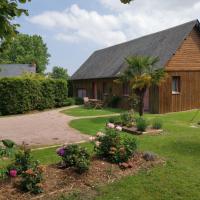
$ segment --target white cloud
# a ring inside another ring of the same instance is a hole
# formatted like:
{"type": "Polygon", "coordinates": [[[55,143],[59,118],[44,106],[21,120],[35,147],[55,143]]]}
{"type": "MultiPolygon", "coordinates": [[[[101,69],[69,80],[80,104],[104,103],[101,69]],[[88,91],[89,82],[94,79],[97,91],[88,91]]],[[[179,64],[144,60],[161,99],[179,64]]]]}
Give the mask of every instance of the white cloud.
{"type": "Polygon", "coordinates": [[[45,12],[39,15],[32,17],[29,21],[33,23],[38,24],[51,29],[59,30],[55,38],[61,40],[68,42],[86,41],[91,41],[98,44],[105,45],[110,45],[114,43],[117,43],[125,41],[127,39],[124,33],[121,31],[122,27],[119,20],[116,16],[112,15],[101,15],[95,11],[89,11],[82,9],[80,9],[78,5],[73,5],[67,9],[62,12],[45,12]]]}
{"type": "Polygon", "coordinates": [[[53,11],[49,11],[33,17],[28,20],[33,23],[46,27],[52,31],[56,40],[74,43],[86,42],[98,44],[99,47],[107,46],[125,41],[146,34],[161,30],[199,17],[200,1],[198,0],[181,0],[170,0],[166,1],[154,0],[136,0],[132,3],[128,5],[121,4],[119,0],[99,0],[100,4],[111,14],[101,14],[96,11],[89,11],[85,9],[81,9],[78,5],[75,4],[61,12],[53,11]]]}
{"type": "Polygon", "coordinates": [[[75,35],[69,34],[59,33],[55,35],[55,39],[59,41],[64,41],[68,43],[78,43],[80,40],[80,38],[75,35]]]}

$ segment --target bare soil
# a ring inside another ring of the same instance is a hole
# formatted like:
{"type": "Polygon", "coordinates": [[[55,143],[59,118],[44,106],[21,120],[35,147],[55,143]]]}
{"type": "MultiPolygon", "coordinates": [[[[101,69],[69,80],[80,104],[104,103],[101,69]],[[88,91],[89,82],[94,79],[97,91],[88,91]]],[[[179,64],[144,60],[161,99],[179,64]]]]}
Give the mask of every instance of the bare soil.
{"type": "Polygon", "coordinates": [[[67,194],[75,191],[90,192],[94,191],[96,187],[102,185],[114,182],[122,177],[130,175],[134,175],[138,173],[138,171],[142,169],[147,170],[157,165],[162,165],[166,162],[162,159],[158,158],[153,161],[144,161],[142,153],[138,153],[131,159],[130,159],[129,163],[131,167],[124,170],[120,169],[118,165],[109,163],[95,158],[92,160],[90,168],[88,172],[81,175],[76,173],[73,169],[60,169],[55,165],[51,165],[46,167],[44,187],[44,193],[37,195],[33,195],[29,193],[23,193],[18,190],[16,186],[19,180],[18,178],[10,179],[0,183],[0,200],[14,200],[41,199],[39,200],[55,199],[63,193],[67,194]]]}

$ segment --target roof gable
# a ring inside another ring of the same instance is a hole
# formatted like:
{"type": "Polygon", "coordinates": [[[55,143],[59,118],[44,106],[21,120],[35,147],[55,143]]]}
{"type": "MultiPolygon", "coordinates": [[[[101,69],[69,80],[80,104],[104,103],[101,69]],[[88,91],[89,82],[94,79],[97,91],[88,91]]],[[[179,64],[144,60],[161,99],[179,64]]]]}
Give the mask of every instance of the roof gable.
{"type": "Polygon", "coordinates": [[[159,57],[160,60],[157,65],[158,68],[166,66],[166,64],[181,45],[185,38],[188,36],[195,26],[199,28],[199,24],[198,20],[196,20],[168,29],[163,31],[152,34],[127,42],[123,43],[94,52],[80,68],[76,71],[72,77],[72,80],[85,79],[105,78],[116,77],[127,67],[125,60],[126,57],[139,55],[142,56],[148,56],[159,57]]]}
{"type": "Polygon", "coordinates": [[[29,64],[0,64],[0,77],[13,77],[22,75],[25,72],[29,72],[36,73],[36,66],[33,66],[29,64]]]}

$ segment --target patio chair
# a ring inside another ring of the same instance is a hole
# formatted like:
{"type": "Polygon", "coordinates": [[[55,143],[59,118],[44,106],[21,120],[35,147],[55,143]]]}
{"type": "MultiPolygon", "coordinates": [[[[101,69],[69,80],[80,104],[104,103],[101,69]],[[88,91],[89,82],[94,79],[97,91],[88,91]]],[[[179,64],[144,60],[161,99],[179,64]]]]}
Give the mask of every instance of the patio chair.
{"type": "Polygon", "coordinates": [[[86,107],[90,107],[90,102],[88,97],[85,97],[83,98],[84,102],[84,106],[86,107]]]}

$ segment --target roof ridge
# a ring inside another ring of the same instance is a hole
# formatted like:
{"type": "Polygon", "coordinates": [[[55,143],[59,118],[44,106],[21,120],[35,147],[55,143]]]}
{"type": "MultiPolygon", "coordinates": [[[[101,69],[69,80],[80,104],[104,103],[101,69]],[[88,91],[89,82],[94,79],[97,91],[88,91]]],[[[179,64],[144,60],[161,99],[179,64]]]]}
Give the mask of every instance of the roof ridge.
{"type": "Polygon", "coordinates": [[[181,45],[183,41],[191,32],[196,26],[200,32],[200,24],[198,20],[192,20],[194,21],[187,22],[183,24],[179,25],[160,31],[147,35],[119,44],[108,47],[94,52],[81,66],[72,76],[72,80],[89,79],[104,77],[115,77],[119,71],[123,71],[126,67],[124,60],[125,57],[133,55],[146,55],[160,58],[160,60],[156,67],[159,68],[164,67],[169,60],[181,45]]]}
{"type": "Polygon", "coordinates": [[[155,32],[145,35],[138,37],[134,39],[129,40],[125,42],[120,43],[107,47],[94,51],[94,53],[97,52],[108,49],[113,47],[118,46],[132,42],[137,40],[142,39],[146,37],[147,37],[160,33],[173,29],[184,26],[188,24],[190,24],[194,23],[194,26],[198,24],[200,24],[198,19],[194,19],[196,20],[189,21],[182,24],[170,27],[171,28],[164,29],[160,31],[155,32]]]}

